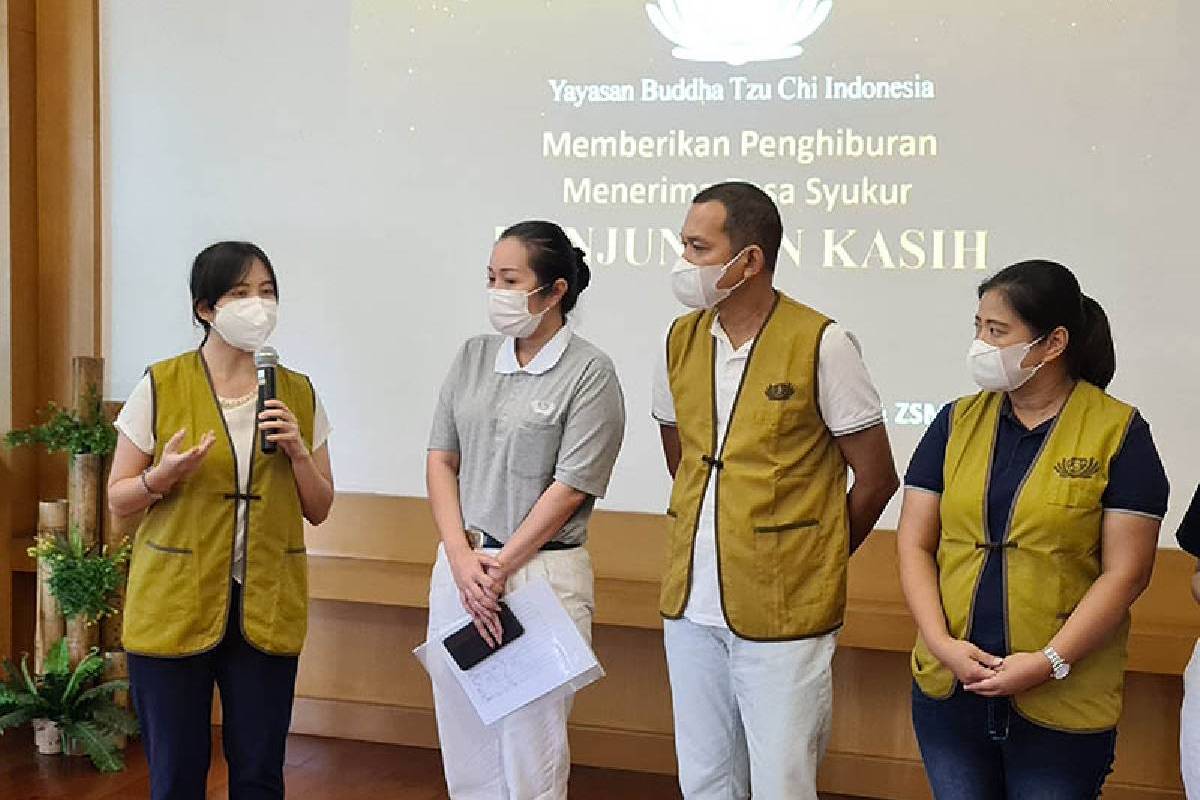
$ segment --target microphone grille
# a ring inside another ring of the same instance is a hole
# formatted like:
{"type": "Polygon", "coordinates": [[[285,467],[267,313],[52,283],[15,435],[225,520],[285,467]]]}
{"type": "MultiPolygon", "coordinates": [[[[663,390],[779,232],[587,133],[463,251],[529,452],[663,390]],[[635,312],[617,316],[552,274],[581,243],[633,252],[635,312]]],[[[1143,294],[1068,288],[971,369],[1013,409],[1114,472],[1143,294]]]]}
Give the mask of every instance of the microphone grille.
{"type": "Polygon", "coordinates": [[[254,359],[257,368],[270,367],[278,366],[279,362],[279,355],[276,349],[271,346],[264,346],[255,352],[254,359]]]}

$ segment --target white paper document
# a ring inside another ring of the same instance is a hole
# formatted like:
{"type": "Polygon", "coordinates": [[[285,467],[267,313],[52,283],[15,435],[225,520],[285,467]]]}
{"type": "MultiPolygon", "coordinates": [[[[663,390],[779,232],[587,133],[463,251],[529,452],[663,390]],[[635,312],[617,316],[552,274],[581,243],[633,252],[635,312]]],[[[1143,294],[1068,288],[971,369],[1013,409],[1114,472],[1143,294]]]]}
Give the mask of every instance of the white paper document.
{"type": "Polygon", "coordinates": [[[413,651],[436,683],[452,675],[471,702],[483,724],[489,725],[540,697],[565,688],[575,692],[605,675],[594,654],[546,581],[538,579],[505,596],[504,600],[523,627],[524,633],[467,671],[461,670],[446,649],[442,640],[471,621],[466,614],[413,651]]]}

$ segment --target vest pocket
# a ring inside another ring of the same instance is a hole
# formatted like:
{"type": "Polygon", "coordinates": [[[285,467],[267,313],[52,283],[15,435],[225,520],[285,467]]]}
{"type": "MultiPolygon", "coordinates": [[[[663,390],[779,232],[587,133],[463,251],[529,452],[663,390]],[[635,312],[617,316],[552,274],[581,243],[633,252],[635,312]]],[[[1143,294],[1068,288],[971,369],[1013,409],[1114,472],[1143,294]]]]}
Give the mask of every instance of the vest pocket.
{"type": "Polygon", "coordinates": [[[782,533],[807,528],[817,527],[820,521],[814,518],[808,519],[802,519],[794,522],[775,525],[755,526],[754,531],[761,534],[782,533]]]}
{"type": "Polygon", "coordinates": [[[1101,505],[1103,493],[1107,485],[1106,481],[1096,479],[1066,478],[1055,476],[1054,481],[1055,485],[1050,495],[1049,502],[1054,505],[1087,510],[1094,509],[1101,505]]]}
{"type": "Polygon", "coordinates": [[[158,650],[162,641],[177,641],[180,637],[191,634],[199,609],[199,595],[197,566],[192,549],[163,545],[146,538],[136,550],[130,565],[130,574],[127,586],[126,616],[135,644],[134,649],[158,650]]]}
{"type": "Polygon", "coordinates": [[[158,544],[148,539],[145,542],[145,546],[150,549],[161,553],[183,555],[191,555],[194,551],[190,548],[184,548],[172,547],[158,544]]]}
{"type": "MultiPolygon", "coordinates": [[[[789,450],[801,445],[814,434],[817,425],[823,425],[818,415],[814,413],[811,404],[803,404],[795,399],[785,401],[772,401],[757,410],[754,416],[754,422],[762,437],[774,447],[789,450]]],[[[810,391],[805,387],[799,391],[810,391]]]]}
{"type": "MultiPolygon", "coordinates": [[[[307,560],[305,546],[285,548],[283,562],[283,572],[279,588],[278,603],[277,634],[287,641],[298,635],[297,642],[302,642],[307,625],[307,560]]],[[[299,651],[299,643],[293,648],[299,651]]],[[[288,645],[285,649],[294,649],[288,645]]]]}

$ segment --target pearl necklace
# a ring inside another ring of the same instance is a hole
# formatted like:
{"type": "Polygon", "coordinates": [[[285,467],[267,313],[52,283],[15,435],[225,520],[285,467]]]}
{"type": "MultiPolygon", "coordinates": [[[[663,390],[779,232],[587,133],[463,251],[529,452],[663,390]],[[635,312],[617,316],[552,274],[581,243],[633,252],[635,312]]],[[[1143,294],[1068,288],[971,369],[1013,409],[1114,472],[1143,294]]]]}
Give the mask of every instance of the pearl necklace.
{"type": "Polygon", "coordinates": [[[257,398],[257,389],[249,393],[238,398],[230,398],[218,397],[219,403],[222,409],[228,410],[235,409],[248,403],[257,398]]]}

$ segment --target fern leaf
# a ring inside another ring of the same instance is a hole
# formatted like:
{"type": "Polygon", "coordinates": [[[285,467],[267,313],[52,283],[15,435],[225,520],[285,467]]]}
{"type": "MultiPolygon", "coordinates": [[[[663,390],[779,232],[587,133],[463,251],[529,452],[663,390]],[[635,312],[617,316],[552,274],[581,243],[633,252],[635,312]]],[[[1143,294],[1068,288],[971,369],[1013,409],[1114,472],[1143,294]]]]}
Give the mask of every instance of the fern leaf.
{"type": "Polygon", "coordinates": [[[66,638],[64,637],[58,640],[47,654],[44,664],[44,672],[48,674],[59,674],[66,675],[69,671],[69,652],[66,638]]]}
{"type": "Polygon", "coordinates": [[[5,729],[19,727],[25,725],[37,716],[35,708],[29,707],[22,707],[1,716],[0,717],[0,735],[5,729]]]}
{"type": "Polygon", "coordinates": [[[101,772],[118,772],[124,768],[123,756],[113,743],[110,737],[99,729],[96,725],[90,722],[69,722],[64,727],[64,734],[69,737],[78,740],[96,768],[101,772]]]}
{"type": "Polygon", "coordinates": [[[125,710],[111,704],[99,707],[92,712],[92,720],[103,732],[133,736],[138,735],[140,728],[138,722],[134,716],[125,710]]]}

